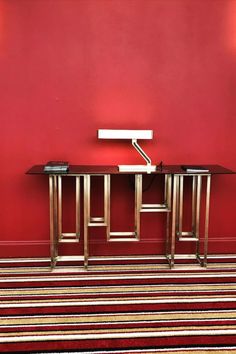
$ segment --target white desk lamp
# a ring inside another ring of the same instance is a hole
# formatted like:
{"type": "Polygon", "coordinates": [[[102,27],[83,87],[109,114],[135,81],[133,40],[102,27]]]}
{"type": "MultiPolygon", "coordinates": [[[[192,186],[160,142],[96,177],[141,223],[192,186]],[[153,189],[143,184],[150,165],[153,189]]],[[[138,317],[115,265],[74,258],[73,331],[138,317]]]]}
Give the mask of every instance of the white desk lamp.
{"type": "Polygon", "coordinates": [[[147,139],[149,140],[153,138],[153,131],[151,130],[121,130],[103,129],[99,129],[98,132],[98,139],[123,139],[128,140],[126,139],[132,140],[132,145],[144,159],[145,160],[147,164],[145,165],[118,165],[119,171],[122,172],[145,172],[150,173],[156,171],[156,166],[151,164],[151,160],[147,155],[142,149],[137,142],[138,139],[147,139]]]}

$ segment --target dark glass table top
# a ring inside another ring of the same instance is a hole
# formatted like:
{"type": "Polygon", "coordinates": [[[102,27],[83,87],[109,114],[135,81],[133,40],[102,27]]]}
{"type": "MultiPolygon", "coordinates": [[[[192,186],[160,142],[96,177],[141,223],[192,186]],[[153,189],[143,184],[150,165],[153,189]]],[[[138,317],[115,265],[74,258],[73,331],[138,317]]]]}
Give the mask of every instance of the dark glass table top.
{"type": "MultiPolygon", "coordinates": [[[[147,174],[147,172],[120,172],[117,165],[69,165],[69,170],[65,173],[52,173],[50,174],[63,175],[82,175],[87,174],[91,175],[104,174],[147,174]]],[[[162,169],[158,166],[156,171],[150,174],[183,174],[187,175],[212,174],[210,175],[217,174],[234,174],[235,172],[222,166],[218,165],[205,165],[201,164],[201,167],[204,167],[209,172],[199,172],[189,173],[182,169],[181,165],[163,165],[162,169]]],[[[40,174],[47,175],[51,173],[44,173],[44,165],[34,165],[26,172],[27,174],[40,175],[40,174]]]]}

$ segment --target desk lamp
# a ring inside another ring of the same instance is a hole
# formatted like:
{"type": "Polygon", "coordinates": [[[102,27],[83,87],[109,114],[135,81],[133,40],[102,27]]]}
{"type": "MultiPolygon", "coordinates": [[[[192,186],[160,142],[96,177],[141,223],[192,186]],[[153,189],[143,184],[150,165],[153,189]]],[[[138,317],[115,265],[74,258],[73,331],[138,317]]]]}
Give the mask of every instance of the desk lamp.
{"type": "Polygon", "coordinates": [[[98,132],[98,139],[118,139],[123,140],[123,139],[127,140],[128,139],[132,141],[133,146],[144,159],[146,161],[146,165],[118,165],[119,171],[122,172],[145,172],[150,173],[156,171],[156,166],[151,164],[151,160],[138,144],[137,140],[140,139],[147,139],[149,140],[153,138],[153,131],[151,130],[121,130],[103,129],[99,129],[98,132]]]}

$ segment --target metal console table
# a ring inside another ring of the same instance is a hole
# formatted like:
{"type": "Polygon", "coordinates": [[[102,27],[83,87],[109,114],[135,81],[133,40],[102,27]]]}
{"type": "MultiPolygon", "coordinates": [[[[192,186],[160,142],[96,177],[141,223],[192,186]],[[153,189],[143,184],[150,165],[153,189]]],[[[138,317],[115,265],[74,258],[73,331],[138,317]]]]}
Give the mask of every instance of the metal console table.
{"type": "MultiPolygon", "coordinates": [[[[140,219],[142,213],[166,213],[166,255],[170,268],[173,268],[175,264],[175,251],[176,237],[181,241],[192,241],[196,242],[196,258],[202,266],[207,266],[208,236],[210,201],[210,195],[211,177],[215,174],[229,174],[234,172],[218,165],[210,165],[204,166],[209,172],[203,172],[187,173],[182,169],[180,165],[170,165],[151,173],[155,174],[164,175],[165,182],[163,203],[151,204],[144,204],[142,199],[143,191],[142,183],[145,172],[119,172],[118,166],[99,166],[89,165],[85,166],[75,165],[71,165],[67,173],[47,174],[49,178],[50,224],[50,245],[51,269],[55,267],[58,257],[58,242],[74,242],[79,241],[81,232],[80,227],[80,213],[81,207],[80,203],[81,179],[83,179],[83,193],[84,199],[82,204],[83,208],[84,222],[83,230],[84,244],[84,267],[87,268],[89,260],[89,228],[104,226],[106,229],[107,242],[120,242],[139,241],[140,237],[140,219]],[[133,232],[119,232],[111,230],[110,215],[111,185],[111,175],[131,174],[134,175],[135,184],[134,203],[134,228],[133,232]],[[74,233],[64,233],[62,229],[62,180],[67,177],[74,177],[76,181],[76,227],[74,233]],[[103,189],[104,209],[101,216],[91,216],[91,185],[94,176],[101,176],[103,180],[103,189]],[[184,182],[186,178],[191,178],[192,182],[192,223],[190,231],[183,231],[183,226],[184,182]],[[205,197],[205,214],[203,238],[204,244],[204,251],[203,260],[201,260],[199,252],[200,236],[200,214],[201,200],[205,197]],[[206,188],[203,193],[202,183],[206,179],[206,188]]],[[[35,175],[44,174],[44,165],[35,165],[26,173],[35,175]]]]}

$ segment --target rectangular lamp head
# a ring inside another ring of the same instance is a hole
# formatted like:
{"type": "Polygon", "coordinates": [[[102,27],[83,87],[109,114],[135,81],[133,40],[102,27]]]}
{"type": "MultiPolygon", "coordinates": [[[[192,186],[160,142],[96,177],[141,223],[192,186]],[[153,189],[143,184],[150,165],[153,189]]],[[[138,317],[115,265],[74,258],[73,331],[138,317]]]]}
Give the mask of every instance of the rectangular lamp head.
{"type": "Polygon", "coordinates": [[[149,140],[153,138],[153,130],[127,130],[107,129],[99,129],[98,132],[98,139],[132,139],[130,140],[136,139],[134,140],[143,139],[147,139],[149,140]]]}

